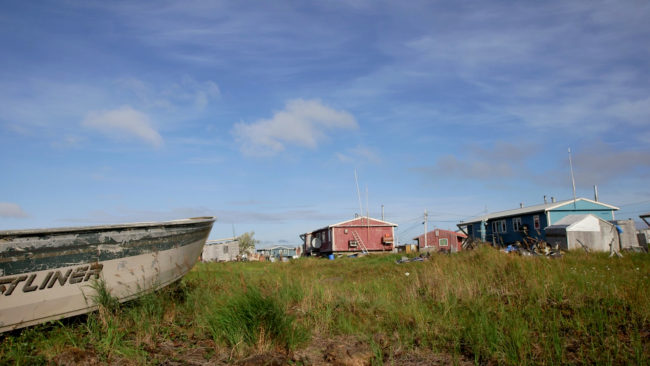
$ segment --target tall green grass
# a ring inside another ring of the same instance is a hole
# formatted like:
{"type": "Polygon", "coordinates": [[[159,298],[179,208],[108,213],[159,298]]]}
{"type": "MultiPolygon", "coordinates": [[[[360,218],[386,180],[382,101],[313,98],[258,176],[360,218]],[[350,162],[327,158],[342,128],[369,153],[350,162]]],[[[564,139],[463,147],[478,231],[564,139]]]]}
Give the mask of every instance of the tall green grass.
{"type": "Polygon", "coordinates": [[[450,359],[513,365],[532,364],[648,364],[650,360],[650,255],[629,253],[623,258],[608,258],[606,254],[569,253],[560,259],[508,255],[485,246],[478,250],[450,255],[434,255],[428,261],[395,264],[396,254],[329,260],[306,258],[287,263],[200,263],[178,284],[106,311],[11,333],[0,336],[0,362],[27,364],[51,362],[62,352],[71,349],[89,350],[101,362],[157,363],[174,356],[182,363],[184,350],[194,350],[200,343],[205,359],[232,361],[256,353],[277,352],[289,355],[333,339],[355,339],[367,344],[373,356],[372,364],[399,363],[399,356],[411,352],[449,355],[450,359]],[[164,347],[170,344],[177,350],[171,357],[164,347]]]}

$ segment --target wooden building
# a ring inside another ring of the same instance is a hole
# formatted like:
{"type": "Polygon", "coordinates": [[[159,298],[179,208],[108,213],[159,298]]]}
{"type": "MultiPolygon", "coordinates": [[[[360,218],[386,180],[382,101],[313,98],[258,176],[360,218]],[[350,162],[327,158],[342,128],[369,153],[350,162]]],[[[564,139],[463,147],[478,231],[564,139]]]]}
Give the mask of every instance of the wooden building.
{"type": "Polygon", "coordinates": [[[394,247],[395,228],[399,225],[381,220],[365,217],[358,217],[353,219],[331,225],[306,233],[299,235],[303,242],[303,251],[304,255],[326,255],[334,253],[377,252],[391,252],[394,247]]]}
{"type": "Polygon", "coordinates": [[[529,236],[539,239],[545,240],[544,228],[553,225],[560,220],[569,215],[591,214],[606,221],[615,220],[614,213],[619,208],[604,203],[583,198],[573,199],[557,202],[552,198],[550,203],[546,202],[542,204],[526,207],[522,204],[516,209],[487,214],[459,223],[457,226],[470,237],[502,245],[522,241],[524,237],[529,236]]]}
{"type": "Polygon", "coordinates": [[[234,261],[239,259],[239,242],[236,237],[229,238],[207,241],[202,251],[201,260],[204,262],[213,262],[234,261]]]}
{"type": "Polygon", "coordinates": [[[426,241],[424,234],[414,238],[420,251],[439,251],[456,252],[462,250],[462,241],[468,236],[462,233],[448,230],[438,229],[430,231],[426,234],[426,241]]]}

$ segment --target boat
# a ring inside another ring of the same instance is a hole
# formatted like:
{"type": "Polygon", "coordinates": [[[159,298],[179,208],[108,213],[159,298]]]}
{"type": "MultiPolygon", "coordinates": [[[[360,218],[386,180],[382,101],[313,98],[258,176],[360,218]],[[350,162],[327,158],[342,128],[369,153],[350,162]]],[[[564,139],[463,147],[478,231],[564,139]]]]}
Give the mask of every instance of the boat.
{"type": "Polygon", "coordinates": [[[122,303],[163,287],[181,278],[192,268],[199,257],[215,220],[214,216],[187,219],[161,222],[147,222],[98,226],[0,231],[0,333],[57,319],[83,314],[97,309],[98,283],[114,297],[122,303]]]}

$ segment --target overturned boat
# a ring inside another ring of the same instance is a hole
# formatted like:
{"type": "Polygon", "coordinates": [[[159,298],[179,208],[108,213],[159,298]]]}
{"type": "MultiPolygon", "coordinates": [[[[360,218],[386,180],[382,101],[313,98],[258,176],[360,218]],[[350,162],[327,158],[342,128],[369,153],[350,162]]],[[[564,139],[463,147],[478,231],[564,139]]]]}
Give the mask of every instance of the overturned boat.
{"type": "Polygon", "coordinates": [[[101,281],[110,294],[122,302],[163,287],[179,279],[191,269],[199,257],[213,225],[215,217],[201,217],[174,221],[66,228],[0,231],[0,332],[7,331],[56,319],[82,314],[97,309],[96,298],[97,282],[101,281]]]}

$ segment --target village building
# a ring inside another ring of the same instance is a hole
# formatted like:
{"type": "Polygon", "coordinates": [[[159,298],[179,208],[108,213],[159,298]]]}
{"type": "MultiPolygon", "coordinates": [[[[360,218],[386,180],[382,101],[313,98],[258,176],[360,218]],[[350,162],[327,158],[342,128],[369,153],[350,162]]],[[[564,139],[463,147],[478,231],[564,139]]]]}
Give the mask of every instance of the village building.
{"type": "Polygon", "coordinates": [[[326,255],[336,253],[350,253],[389,252],[393,252],[395,237],[395,229],[398,225],[385,221],[368,217],[356,217],[356,218],[331,225],[306,233],[299,235],[303,242],[303,249],[304,255],[326,255]]]}
{"type": "Polygon", "coordinates": [[[619,208],[604,203],[583,198],[571,199],[557,202],[552,197],[551,202],[527,207],[520,203],[520,208],[487,214],[459,223],[458,227],[470,237],[495,244],[507,244],[521,241],[528,236],[542,240],[546,239],[544,228],[550,226],[569,215],[590,214],[607,221],[614,220],[614,212],[619,208]]]}
{"type": "Polygon", "coordinates": [[[213,262],[234,261],[239,259],[239,242],[236,237],[228,238],[206,241],[202,251],[201,260],[204,262],[213,262]]]}
{"type": "Polygon", "coordinates": [[[462,248],[462,242],[468,236],[462,233],[449,230],[436,229],[427,233],[425,238],[424,234],[412,239],[416,241],[419,251],[454,252],[460,251],[462,248]]]}
{"type": "Polygon", "coordinates": [[[280,259],[287,258],[287,259],[300,257],[301,247],[282,246],[273,246],[273,247],[257,249],[256,252],[259,257],[263,257],[269,259],[280,259]]]}

